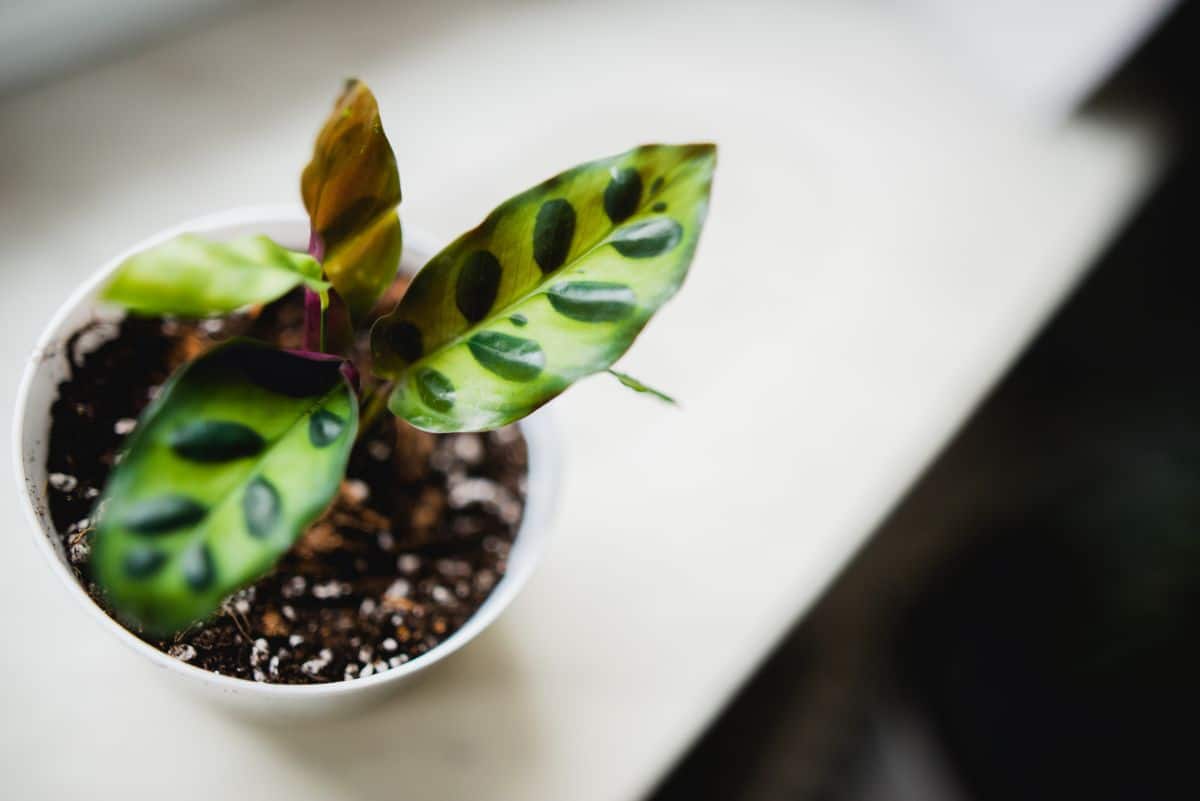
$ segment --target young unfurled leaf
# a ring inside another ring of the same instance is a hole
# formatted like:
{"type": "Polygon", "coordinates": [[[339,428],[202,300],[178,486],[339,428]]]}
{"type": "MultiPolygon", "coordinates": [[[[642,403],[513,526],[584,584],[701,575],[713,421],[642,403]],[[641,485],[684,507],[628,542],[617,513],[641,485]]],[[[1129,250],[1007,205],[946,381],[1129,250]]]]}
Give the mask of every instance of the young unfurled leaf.
{"type": "Polygon", "coordinates": [[[604,370],[625,352],[653,313],[675,293],[685,278],[706,215],[716,147],[703,144],[679,146],[651,145],[571,169],[505,202],[476,227],[438,254],[420,272],[395,310],[377,323],[371,334],[376,372],[398,381],[388,407],[417,427],[433,431],[479,430],[501,426],[523,417],[585,375],[604,370]]]}
{"type": "Polygon", "coordinates": [[[329,285],[320,279],[320,265],[309,256],[288,251],[264,236],[248,236],[226,243],[208,241],[198,236],[186,234],[134,255],[122,263],[102,291],[101,298],[138,314],[198,317],[228,313],[247,305],[271,302],[302,283],[323,292],[329,285]]]}
{"type": "Polygon", "coordinates": [[[343,298],[355,318],[360,319],[367,313],[395,278],[402,251],[402,231],[397,213],[393,211],[378,218],[357,235],[347,239],[328,255],[324,263],[325,274],[343,298]]]}
{"type": "Polygon", "coordinates": [[[341,360],[310,358],[248,340],[234,340],[178,370],[141,417],[119,464],[114,468],[98,506],[101,510],[93,538],[93,575],[119,616],[161,636],[182,628],[214,611],[228,594],[264,574],[331,500],[341,481],[359,421],[356,397],[340,372],[341,360]]]}
{"type": "Polygon", "coordinates": [[[676,400],[672,397],[662,392],[647,385],[630,375],[610,368],[607,372],[617,379],[622,385],[636,392],[649,394],[664,402],[674,405],[678,405],[676,400]]]}
{"type": "Polygon", "coordinates": [[[312,159],[302,173],[301,192],[328,278],[356,317],[365,314],[395,277],[401,250],[401,227],[394,209],[401,199],[400,183],[394,155],[383,129],[376,100],[366,85],[357,80],[350,80],[316,139],[312,159]]]}

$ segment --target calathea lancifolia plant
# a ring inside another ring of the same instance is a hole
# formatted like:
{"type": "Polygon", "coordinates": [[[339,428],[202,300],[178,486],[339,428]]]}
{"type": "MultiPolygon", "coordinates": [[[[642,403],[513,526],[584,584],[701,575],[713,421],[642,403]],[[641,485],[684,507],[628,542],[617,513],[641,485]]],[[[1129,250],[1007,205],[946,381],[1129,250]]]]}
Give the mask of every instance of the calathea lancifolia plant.
{"type": "MultiPolygon", "coordinates": [[[[678,290],[688,270],[706,212],[716,151],[712,145],[649,145],[570,169],[510,199],[429,261],[392,311],[372,319],[372,308],[395,279],[403,239],[396,207],[401,197],[397,167],[370,90],[352,80],[320,132],[300,185],[312,228],[308,254],[292,252],[261,235],[222,243],[184,235],[134,256],[117,268],[102,297],[136,314],[195,317],[229,314],[273,301],[301,287],[305,295],[305,350],[295,351],[247,339],[231,339],[177,370],[142,414],[97,504],[92,575],[119,616],[153,634],[174,632],[210,614],[229,593],[265,574],[330,502],[340,483],[357,433],[386,409],[406,424],[432,432],[482,431],[519,420],[586,375],[607,370],[623,354],[655,311],[678,290]],[[371,363],[361,371],[344,355],[354,330],[371,324],[371,363]]],[[[629,376],[613,373],[633,390],[655,392],[629,376]]]]}

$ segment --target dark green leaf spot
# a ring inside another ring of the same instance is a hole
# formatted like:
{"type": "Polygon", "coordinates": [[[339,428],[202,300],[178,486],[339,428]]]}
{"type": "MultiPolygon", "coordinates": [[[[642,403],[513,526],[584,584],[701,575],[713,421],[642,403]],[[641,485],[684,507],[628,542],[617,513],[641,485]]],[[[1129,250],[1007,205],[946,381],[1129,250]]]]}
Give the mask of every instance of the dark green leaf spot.
{"type": "Polygon", "coordinates": [[[142,579],[147,578],[157,572],[166,563],[166,555],[158,549],[148,546],[136,546],[129,549],[125,554],[122,565],[125,574],[132,579],[142,579]]]}
{"type": "Polygon", "coordinates": [[[526,316],[520,313],[512,314],[509,319],[512,324],[518,327],[524,327],[528,322],[526,316]]]}
{"type": "Polygon", "coordinates": [[[432,409],[444,413],[449,412],[453,407],[456,397],[456,392],[453,383],[442,373],[431,368],[423,368],[415,374],[415,381],[418,392],[423,402],[432,409]]]}
{"type": "Polygon", "coordinates": [[[614,247],[621,255],[631,258],[651,258],[669,251],[678,245],[682,238],[682,227],[674,220],[668,217],[658,217],[633,223],[616,231],[613,235],[611,241],[614,247]]]}
{"type": "Polygon", "coordinates": [[[202,520],[207,512],[206,508],[191,498],[181,495],[162,495],[138,502],[127,509],[121,518],[121,525],[133,532],[143,534],[158,534],[190,526],[202,520]]]}
{"type": "Polygon", "coordinates": [[[328,358],[317,359],[297,354],[262,346],[253,346],[240,343],[215,352],[207,367],[215,372],[230,365],[239,369],[248,380],[272,392],[294,398],[303,398],[325,393],[343,378],[340,372],[341,360],[328,358]]]}
{"type": "Polygon", "coordinates": [[[545,355],[539,344],[535,341],[495,331],[482,331],[469,338],[468,345],[471,352],[480,365],[499,376],[511,381],[526,382],[534,379],[539,375],[545,364],[545,355]]]}
{"type": "Polygon", "coordinates": [[[465,260],[457,279],[455,297],[458,310],[471,322],[477,322],[484,318],[492,308],[498,293],[502,270],[499,261],[490,251],[480,250],[469,254],[465,260]]]}
{"type": "Polygon", "coordinates": [[[241,423],[222,420],[194,420],[177,428],[168,436],[168,445],[180,456],[189,460],[201,462],[223,462],[247,457],[259,453],[265,445],[263,438],[253,429],[241,423]]]}
{"type": "Polygon", "coordinates": [[[667,207],[667,203],[659,201],[652,205],[652,210],[656,212],[662,212],[666,211],[667,207]]]}
{"type": "Polygon", "coordinates": [[[281,516],[282,506],[280,495],[272,483],[262,476],[257,476],[247,485],[243,498],[243,512],[247,527],[251,535],[259,539],[265,539],[271,534],[281,516]]]}
{"type": "Polygon", "coordinates": [[[650,192],[654,194],[660,191],[664,183],[664,179],[661,175],[652,181],[650,192]]]}
{"type": "Polygon", "coordinates": [[[392,350],[402,359],[407,362],[414,362],[422,356],[423,352],[422,332],[412,323],[405,320],[391,324],[388,328],[386,333],[388,342],[392,350]]]}
{"type": "Polygon", "coordinates": [[[211,552],[205,543],[197,542],[182,553],[180,557],[180,570],[187,585],[193,590],[198,592],[207,589],[213,582],[215,578],[215,565],[211,552]]]}
{"type": "Polygon", "coordinates": [[[533,251],[535,260],[545,274],[560,268],[568,256],[576,225],[576,214],[574,209],[566,199],[556,198],[544,202],[538,212],[535,222],[533,237],[533,251]]]}
{"type": "Polygon", "coordinates": [[[311,415],[309,423],[309,438],[311,443],[318,448],[323,448],[337,440],[345,426],[345,421],[337,415],[325,409],[319,409],[311,415]]]}
{"type": "Polygon", "coordinates": [[[615,172],[604,192],[603,203],[606,214],[614,224],[619,224],[636,212],[640,201],[643,187],[641,179],[636,169],[628,167],[615,172]]]}
{"type": "Polygon", "coordinates": [[[636,304],[635,294],[629,286],[617,283],[586,281],[556,283],[547,292],[547,297],[555,310],[569,318],[585,322],[610,322],[625,318],[634,311],[636,304]]]}

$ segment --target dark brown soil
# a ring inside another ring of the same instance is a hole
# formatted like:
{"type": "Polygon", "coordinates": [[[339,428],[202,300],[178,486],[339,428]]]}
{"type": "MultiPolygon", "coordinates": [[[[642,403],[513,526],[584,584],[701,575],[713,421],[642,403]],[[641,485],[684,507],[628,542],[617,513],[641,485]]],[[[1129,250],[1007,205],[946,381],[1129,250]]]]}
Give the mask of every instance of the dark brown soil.
{"type": "MultiPolygon", "coordinates": [[[[272,574],[230,597],[218,614],[169,640],[142,639],[197,667],[255,681],[296,684],[335,681],[365,676],[397,666],[437,646],[468,620],[504,574],[507,556],[523,512],[527,461],[524,441],[515,426],[484,434],[428,435],[383,416],[356,444],[340,493],[325,515],[309,528],[272,574]]],[[[134,318],[82,332],[75,338],[99,336],[108,340],[90,353],[75,340],[69,344],[73,369],[53,407],[49,453],[50,511],[76,575],[101,605],[103,600],[88,579],[90,517],[95,500],[137,416],[175,367],[232,334],[246,334],[292,347],[299,343],[300,305],[290,297],[254,315],[198,323],[134,318]]]]}

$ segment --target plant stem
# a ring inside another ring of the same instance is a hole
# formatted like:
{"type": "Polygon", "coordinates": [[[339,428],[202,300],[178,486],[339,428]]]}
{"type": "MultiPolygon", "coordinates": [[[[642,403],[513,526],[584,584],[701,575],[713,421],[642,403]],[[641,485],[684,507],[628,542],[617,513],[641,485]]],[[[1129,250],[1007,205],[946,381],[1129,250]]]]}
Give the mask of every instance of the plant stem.
{"type": "Polygon", "coordinates": [[[364,404],[364,408],[360,416],[359,435],[360,437],[370,430],[376,420],[386,407],[387,401],[394,386],[394,381],[388,380],[376,386],[364,404]]]}
{"type": "Polygon", "coordinates": [[[307,286],[304,290],[304,349],[310,351],[323,352],[323,322],[322,303],[317,293],[307,286]]]}
{"type": "MultiPolygon", "coordinates": [[[[328,294],[324,292],[319,293],[306,286],[304,292],[304,346],[306,350],[325,352],[325,313],[329,303],[328,294]]],[[[310,230],[309,254],[319,263],[323,263],[324,251],[324,242],[315,230],[310,230]]],[[[322,278],[324,273],[322,268],[322,278]]]]}

